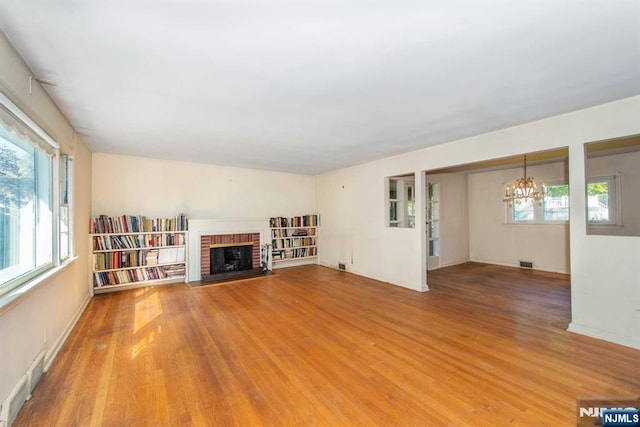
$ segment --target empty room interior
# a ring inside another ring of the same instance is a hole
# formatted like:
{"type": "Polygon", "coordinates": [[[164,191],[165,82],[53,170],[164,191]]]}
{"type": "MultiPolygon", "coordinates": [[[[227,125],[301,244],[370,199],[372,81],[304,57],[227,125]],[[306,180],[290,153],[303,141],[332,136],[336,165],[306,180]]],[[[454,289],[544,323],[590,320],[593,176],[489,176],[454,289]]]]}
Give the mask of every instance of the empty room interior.
{"type": "Polygon", "coordinates": [[[5,0],[0,7],[0,426],[455,425],[599,425],[610,410],[640,415],[640,13],[639,1],[475,2],[287,2],[142,2],[5,0]]]}

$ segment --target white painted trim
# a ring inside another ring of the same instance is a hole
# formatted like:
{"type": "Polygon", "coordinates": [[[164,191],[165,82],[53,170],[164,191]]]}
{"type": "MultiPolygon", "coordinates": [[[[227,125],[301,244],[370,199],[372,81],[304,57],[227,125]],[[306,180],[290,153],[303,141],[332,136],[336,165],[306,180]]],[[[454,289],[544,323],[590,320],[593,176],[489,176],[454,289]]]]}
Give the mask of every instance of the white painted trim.
{"type": "Polygon", "coordinates": [[[566,331],[594,338],[637,349],[640,349],[640,338],[636,337],[613,334],[607,332],[571,322],[566,331]]]}
{"type": "Polygon", "coordinates": [[[0,295],[0,316],[8,309],[18,302],[32,290],[36,288],[49,278],[66,268],[79,257],[75,256],[68,259],[63,263],[58,266],[54,266],[37,273],[34,277],[24,283],[20,284],[4,294],[0,295]]]}
{"type": "Polygon", "coordinates": [[[12,114],[25,125],[35,132],[42,139],[53,148],[57,150],[60,148],[58,143],[34,121],[27,115],[15,104],[0,91],[0,103],[12,114]]]}
{"type": "MultiPolygon", "coordinates": [[[[201,250],[200,245],[202,236],[221,234],[231,234],[258,233],[260,236],[260,246],[271,243],[271,236],[269,219],[189,219],[188,242],[188,261],[186,282],[201,280],[201,259],[200,261],[201,250]]],[[[268,265],[270,270],[273,265],[268,265]]]]}
{"type": "MultiPolygon", "coordinates": [[[[518,264],[506,263],[488,260],[471,259],[468,261],[473,262],[487,264],[503,266],[517,268],[521,268],[518,264]]],[[[562,274],[570,274],[570,272],[552,268],[549,268],[535,264],[534,261],[534,268],[530,270],[562,274]]]]}
{"type": "Polygon", "coordinates": [[[318,264],[318,256],[311,257],[306,257],[298,259],[294,258],[282,260],[275,262],[271,259],[272,265],[272,269],[276,270],[277,269],[293,267],[305,265],[311,265],[318,264]]]}
{"type": "Polygon", "coordinates": [[[65,329],[45,355],[44,367],[43,371],[46,373],[52,364],[61,348],[78,321],[80,317],[85,310],[88,304],[91,299],[91,295],[87,293],[87,296],[80,308],[75,314],[67,325],[65,329]]]}

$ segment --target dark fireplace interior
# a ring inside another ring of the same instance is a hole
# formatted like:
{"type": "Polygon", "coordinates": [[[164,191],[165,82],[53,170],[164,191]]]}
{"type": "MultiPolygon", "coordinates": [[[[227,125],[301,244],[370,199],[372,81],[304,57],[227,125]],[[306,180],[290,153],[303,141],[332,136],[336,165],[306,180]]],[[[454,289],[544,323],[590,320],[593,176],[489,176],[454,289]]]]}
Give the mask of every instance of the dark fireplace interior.
{"type": "Polygon", "coordinates": [[[210,273],[211,275],[236,271],[252,270],[252,245],[243,245],[241,246],[230,246],[210,248],[210,273]]]}

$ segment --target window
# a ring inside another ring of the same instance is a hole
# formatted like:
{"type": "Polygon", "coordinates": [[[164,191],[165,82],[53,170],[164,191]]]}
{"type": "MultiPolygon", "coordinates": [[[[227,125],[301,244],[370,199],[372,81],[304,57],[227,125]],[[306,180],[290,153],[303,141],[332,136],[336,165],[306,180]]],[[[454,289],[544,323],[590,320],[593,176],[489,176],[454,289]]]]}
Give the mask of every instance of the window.
{"type": "Polygon", "coordinates": [[[569,221],[569,188],[567,184],[547,185],[547,195],[543,200],[543,221],[569,221]]]}
{"type": "Polygon", "coordinates": [[[508,219],[508,223],[535,223],[540,224],[563,223],[569,221],[569,191],[568,184],[564,183],[552,183],[546,187],[547,191],[547,195],[543,200],[539,202],[529,199],[514,202],[508,209],[509,214],[508,219]]]}
{"type": "Polygon", "coordinates": [[[585,155],[585,187],[582,193],[585,198],[585,211],[586,234],[591,235],[624,236],[640,236],[640,172],[640,133],[606,140],[585,143],[584,147],[585,155]]]}
{"type": "Polygon", "coordinates": [[[60,194],[59,217],[59,257],[60,261],[65,261],[73,254],[71,227],[70,199],[71,193],[70,185],[71,169],[72,162],[70,156],[66,155],[60,155],[60,194]]]}
{"type": "Polygon", "coordinates": [[[57,170],[58,154],[58,146],[51,138],[4,96],[0,93],[0,296],[58,263],[58,237],[54,233],[58,220],[55,216],[59,190],[53,185],[57,170]]]}
{"type": "Polygon", "coordinates": [[[617,211],[616,207],[617,203],[616,180],[615,176],[591,178],[587,179],[587,217],[588,223],[593,225],[598,224],[617,224],[617,211]]]}
{"type": "Polygon", "coordinates": [[[387,203],[386,222],[389,227],[400,228],[415,228],[415,179],[413,174],[407,175],[395,176],[386,178],[386,197],[387,203]]]}

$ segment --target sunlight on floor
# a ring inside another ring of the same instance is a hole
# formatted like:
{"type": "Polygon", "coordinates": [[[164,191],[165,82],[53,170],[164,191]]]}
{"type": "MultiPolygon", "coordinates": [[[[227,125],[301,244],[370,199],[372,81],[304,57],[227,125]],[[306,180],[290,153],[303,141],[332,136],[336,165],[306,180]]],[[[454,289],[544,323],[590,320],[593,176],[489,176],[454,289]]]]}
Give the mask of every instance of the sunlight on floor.
{"type": "MultiPolygon", "coordinates": [[[[133,346],[131,354],[132,359],[136,358],[145,348],[148,345],[154,341],[157,335],[161,333],[161,326],[152,327],[152,323],[157,317],[161,315],[163,311],[161,302],[157,292],[152,292],[135,303],[135,313],[133,329],[133,334],[136,335],[142,333],[141,339],[133,346]]],[[[145,290],[136,296],[142,296],[149,290],[145,290]]]]}

